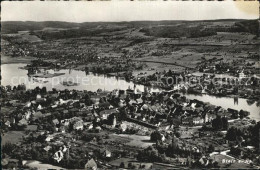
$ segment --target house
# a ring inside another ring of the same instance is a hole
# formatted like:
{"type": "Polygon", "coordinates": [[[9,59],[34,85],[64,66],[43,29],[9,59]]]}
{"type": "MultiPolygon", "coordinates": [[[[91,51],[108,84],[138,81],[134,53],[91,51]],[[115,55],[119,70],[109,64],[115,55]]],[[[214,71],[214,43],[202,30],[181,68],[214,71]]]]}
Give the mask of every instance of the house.
{"type": "Polygon", "coordinates": [[[36,103],[41,103],[47,100],[44,98],[38,98],[34,101],[36,101],[36,103]]]}
{"type": "Polygon", "coordinates": [[[85,169],[90,170],[97,170],[97,165],[93,158],[89,160],[85,165],[85,169]]]}
{"type": "Polygon", "coordinates": [[[140,97],[139,99],[136,99],[136,101],[138,104],[143,103],[143,101],[140,97]]]}
{"type": "Polygon", "coordinates": [[[37,94],[36,99],[38,99],[42,98],[40,94],[37,94]]]}
{"type": "Polygon", "coordinates": [[[30,120],[29,119],[32,113],[29,111],[28,111],[23,115],[23,119],[24,117],[26,120],[30,120]]]}
{"type": "Polygon", "coordinates": [[[37,110],[42,110],[42,106],[39,104],[37,108],[37,110]]]}
{"type": "Polygon", "coordinates": [[[66,131],[65,126],[61,126],[59,129],[60,132],[65,133],[66,131]]]}
{"type": "Polygon", "coordinates": [[[39,119],[43,117],[43,114],[39,111],[37,111],[37,112],[33,114],[33,119],[34,121],[39,119]]]}
{"type": "Polygon", "coordinates": [[[126,92],[126,94],[133,94],[134,92],[135,91],[131,89],[127,89],[126,92]]]}
{"type": "Polygon", "coordinates": [[[92,110],[94,107],[94,105],[90,105],[92,106],[85,106],[86,110],[92,110]]]}
{"type": "Polygon", "coordinates": [[[246,76],[243,72],[243,71],[238,74],[239,79],[247,78],[246,77],[246,76]]]}
{"type": "Polygon", "coordinates": [[[127,129],[127,125],[125,123],[121,123],[120,126],[120,127],[123,132],[127,129]]]}
{"type": "Polygon", "coordinates": [[[64,115],[65,114],[68,114],[70,112],[67,110],[63,110],[64,115]]]}
{"type": "Polygon", "coordinates": [[[191,108],[195,109],[196,107],[196,103],[191,103],[191,108]]]}
{"type": "Polygon", "coordinates": [[[65,120],[61,120],[61,123],[65,126],[69,126],[70,122],[69,119],[63,119],[65,120]]]}
{"type": "Polygon", "coordinates": [[[6,168],[9,162],[8,163],[8,159],[2,159],[1,162],[2,168],[6,168]]]}
{"type": "Polygon", "coordinates": [[[19,160],[17,159],[4,159],[1,161],[3,168],[10,169],[17,169],[19,162],[19,160]]]}
{"type": "MultiPolygon", "coordinates": [[[[71,123],[79,121],[82,121],[82,118],[78,117],[74,116],[76,117],[73,117],[69,119],[67,119],[67,120],[71,123]]],[[[66,120],[66,119],[65,119],[65,120],[66,120]]]]}
{"type": "Polygon", "coordinates": [[[59,104],[61,105],[67,103],[67,102],[62,99],[59,99],[59,104]]]}
{"type": "Polygon", "coordinates": [[[94,104],[93,107],[94,109],[98,109],[99,107],[99,105],[98,104],[94,104]]]}
{"type": "Polygon", "coordinates": [[[162,133],[161,136],[161,140],[162,142],[165,141],[166,138],[165,137],[162,133]]]}
{"type": "Polygon", "coordinates": [[[27,102],[25,105],[25,107],[31,107],[32,103],[31,102],[27,102]]]}
{"type": "Polygon", "coordinates": [[[118,111],[115,109],[105,109],[107,110],[103,110],[99,112],[100,117],[104,119],[107,119],[109,115],[112,115],[110,114],[114,113],[118,111]]]}
{"type": "Polygon", "coordinates": [[[83,122],[81,121],[76,121],[78,122],[74,123],[73,128],[75,130],[83,130],[84,126],[83,127],[83,122]]]}
{"type": "Polygon", "coordinates": [[[202,165],[207,166],[209,164],[209,160],[204,156],[200,158],[199,161],[201,164],[202,165]]]}
{"type": "Polygon", "coordinates": [[[93,129],[94,125],[93,127],[93,124],[90,124],[88,127],[88,129],[93,129]]]}
{"type": "Polygon", "coordinates": [[[193,123],[193,118],[189,117],[185,117],[181,119],[182,124],[185,125],[192,125],[193,123]]]}
{"type": "Polygon", "coordinates": [[[109,158],[110,158],[112,154],[110,151],[106,150],[104,150],[102,154],[104,156],[102,157],[109,158]]]}
{"type": "Polygon", "coordinates": [[[54,159],[55,160],[59,163],[63,158],[64,157],[63,152],[59,150],[59,151],[56,152],[53,157],[54,159]]]}
{"type": "Polygon", "coordinates": [[[84,127],[87,128],[93,123],[91,122],[83,122],[84,127]]]}
{"type": "Polygon", "coordinates": [[[44,148],[43,149],[47,152],[53,147],[49,146],[47,146],[44,148]]]}
{"type": "Polygon", "coordinates": [[[119,91],[120,90],[116,89],[112,91],[112,95],[117,96],[119,95],[119,91]]]}
{"type": "Polygon", "coordinates": [[[216,115],[214,114],[207,113],[205,114],[204,123],[212,122],[211,121],[216,118],[216,115]]]}
{"type": "Polygon", "coordinates": [[[99,126],[98,125],[95,129],[99,132],[103,129],[99,126]]]}
{"type": "Polygon", "coordinates": [[[107,119],[109,115],[105,110],[104,112],[100,113],[102,119],[107,119]]]}
{"type": "Polygon", "coordinates": [[[187,158],[177,158],[179,164],[182,165],[187,165],[187,158]]]}
{"type": "Polygon", "coordinates": [[[58,105],[56,104],[51,106],[53,108],[57,108],[58,105]]]}
{"type": "Polygon", "coordinates": [[[55,125],[59,124],[59,120],[58,119],[54,119],[53,121],[52,119],[53,124],[55,125]]]}
{"type": "Polygon", "coordinates": [[[194,118],[193,119],[193,124],[196,125],[200,125],[204,123],[204,119],[203,119],[200,117],[196,117],[194,118]]]}
{"type": "Polygon", "coordinates": [[[18,124],[18,126],[27,126],[28,124],[27,120],[23,119],[21,119],[18,124]]]}
{"type": "Polygon", "coordinates": [[[51,116],[53,115],[50,113],[45,113],[44,116],[46,118],[50,117],[51,116]]]}
{"type": "Polygon", "coordinates": [[[65,153],[68,149],[64,144],[63,147],[62,152],[65,153]]]}
{"type": "Polygon", "coordinates": [[[50,142],[53,138],[54,140],[54,136],[52,135],[51,135],[47,136],[47,138],[45,140],[45,141],[50,142]]]}
{"type": "Polygon", "coordinates": [[[8,119],[5,123],[6,126],[11,127],[11,124],[9,120],[8,119]]]}
{"type": "Polygon", "coordinates": [[[117,123],[116,116],[114,116],[113,121],[112,128],[116,128],[115,127],[117,123]]]}
{"type": "Polygon", "coordinates": [[[60,95],[58,93],[54,93],[49,96],[53,98],[54,98],[54,99],[58,97],[60,95]]]}

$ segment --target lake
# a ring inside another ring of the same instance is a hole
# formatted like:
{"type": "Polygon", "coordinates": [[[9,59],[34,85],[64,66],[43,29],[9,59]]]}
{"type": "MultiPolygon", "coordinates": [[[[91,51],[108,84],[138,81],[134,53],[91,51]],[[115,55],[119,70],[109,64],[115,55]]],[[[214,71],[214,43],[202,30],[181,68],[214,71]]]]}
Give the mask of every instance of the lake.
{"type": "MultiPolygon", "coordinates": [[[[96,75],[92,73],[87,74],[83,71],[65,69],[59,70],[48,70],[51,72],[60,73],[64,73],[64,75],[59,76],[51,78],[37,78],[31,77],[27,75],[28,71],[24,69],[20,69],[27,64],[2,64],[1,67],[1,72],[2,80],[1,84],[5,86],[8,85],[18,85],[24,83],[28,89],[32,89],[38,86],[42,87],[46,86],[47,90],[51,90],[54,88],[61,90],[68,89],[95,91],[99,89],[110,91],[116,89],[125,90],[129,88],[134,89],[134,82],[126,82],[125,80],[119,79],[115,77],[109,77],[102,75],[96,75]],[[79,85],[73,86],[66,86],[61,83],[67,81],[79,83],[79,85]]],[[[225,97],[218,97],[207,95],[199,95],[185,94],[186,97],[190,99],[196,99],[205,102],[209,102],[214,105],[223,107],[224,109],[233,108],[231,109],[241,110],[241,109],[251,112],[249,117],[257,121],[260,121],[260,108],[256,106],[256,103],[249,105],[245,99],[239,98],[235,103],[233,98],[225,97]]],[[[145,86],[141,85],[136,85],[136,89],[140,91],[144,91],[145,86]]],[[[157,88],[151,88],[151,91],[157,92],[161,90],[157,88]]]]}

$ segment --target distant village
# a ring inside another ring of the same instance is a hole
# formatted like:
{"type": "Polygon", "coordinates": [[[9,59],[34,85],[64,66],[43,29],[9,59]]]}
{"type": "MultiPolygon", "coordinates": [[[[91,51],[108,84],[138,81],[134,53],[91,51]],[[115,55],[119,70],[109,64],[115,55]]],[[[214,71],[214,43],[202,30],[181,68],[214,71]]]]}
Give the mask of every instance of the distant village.
{"type": "MultiPolygon", "coordinates": [[[[52,72],[49,69],[74,69],[99,74],[103,74],[123,78],[127,81],[133,81],[134,83],[157,87],[168,90],[172,89],[176,89],[193,94],[207,94],[217,96],[237,97],[246,98],[250,104],[255,102],[260,106],[260,97],[259,84],[260,78],[259,71],[259,52],[247,51],[243,48],[228,49],[223,51],[219,50],[221,46],[213,46],[211,50],[198,50],[204,52],[201,54],[193,53],[178,49],[172,48],[176,40],[164,38],[160,40],[145,36],[134,36],[126,37],[121,43],[117,42],[117,36],[112,36],[108,33],[104,33],[108,37],[104,40],[99,37],[87,37],[83,39],[71,40],[48,40],[48,42],[38,42],[34,44],[26,43],[17,35],[6,34],[2,43],[3,49],[3,54],[9,56],[32,56],[36,58],[25,68],[29,71],[29,76],[48,78],[60,75],[58,73],[52,72]],[[195,57],[199,55],[195,64],[190,63],[190,65],[185,64],[185,58],[191,57],[195,57]],[[162,56],[169,56],[173,57],[180,56],[178,59],[165,60],[162,56]],[[85,47],[85,39],[91,43],[85,47]],[[46,69],[48,69],[48,73],[44,73],[46,69]],[[157,48],[162,46],[162,50],[157,48]],[[154,47],[153,43],[158,45],[154,47]],[[146,60],[147,55],[149,60],[146,60]]],[[[202,38],[195,38],[190,40],[193,44],[197,45],[204,41],[202,38]]],[[[249,35],[241,33],[231,33],[232,36],[248,37],[249,35]]],[[[223,34],[218,37],[211,37],[215,41],[223,39],[223,34]]],[[[185,48],[191,48],[187,45],[182,45],[182,41],[178,41],[177,45],[181,45],[185,48]]],[[[232,40],[232,42],[238,45],[242,43],[237,40],[232,40]]],[[[251,39],[252,46],[255,46],[255,40],[251,39]]],[[[205,41],[211,38],[204,37],[205,41]]],[[[131,28],[129,32],[134,32],[131,28]]]]}

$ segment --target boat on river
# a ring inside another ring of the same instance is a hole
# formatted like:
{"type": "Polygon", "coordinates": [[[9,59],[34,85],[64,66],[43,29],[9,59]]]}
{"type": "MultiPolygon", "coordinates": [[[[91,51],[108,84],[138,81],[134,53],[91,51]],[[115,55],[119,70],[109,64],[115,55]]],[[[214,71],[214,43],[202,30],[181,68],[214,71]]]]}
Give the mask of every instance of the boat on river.
{"type": "Polygon", "coordinates": [[[80,83],[75,82],[71,81],[65,81],[61,82],[62,85],[67,86],[78,86],[80,83]]]}

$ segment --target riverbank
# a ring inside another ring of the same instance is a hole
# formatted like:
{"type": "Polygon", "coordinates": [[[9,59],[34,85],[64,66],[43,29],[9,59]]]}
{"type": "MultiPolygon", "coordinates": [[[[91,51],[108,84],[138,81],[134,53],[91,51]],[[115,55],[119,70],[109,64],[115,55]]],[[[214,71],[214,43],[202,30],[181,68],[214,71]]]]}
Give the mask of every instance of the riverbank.
{"type": "Polygon", "coordinates": [[[30,56],[24,57],[15,57],[5,56],[1,56],[1,65],[4,64],[17,64],[21,63],[25,64],[29,64],[32,63],[30,62],[36,58],[33,57],[28,57],[30,56]]]}
{"type": "Polygon", "coordinates": [[[34,170],[34,168],[39,169],[64,169],[64,168],[57,166],[49,164],[43,163],[39,161],[29,160],[31,161],[24,161],[26,167],[27,165],[29,168],[33,168],[34,170]]]}
{"type": "Polygon", "coordinates": [[[50,78],[63,75],[66,73],[54,73],[52,74],[37,74],[31,75],[32,77],[43,78],[50,78]]]}
{"type": "MultiPolygon", "coordinates": [[[[251,96],[252,95],[248,95],[242,90],[241,90],[236,94],[227,94],[213,93],[202,91],[204,90],[189,92],[191,91],[181,89],[177,89],[175,90],[182,94],[192,95],[199,96],[207,95],[210,96],[217,98],[239,98],[247,100],[247,102],[251,105],[256,103],[259,108],[260,105],[260,101],[255,94],[251,96]],[[241,95],[244,94],[246,95],[241,95]],[[183,92],[184,91],[186,92],[183,92]]],[[[175,84],[174,86],[170,87],[171,86],[166,87],[162,86],[164,84],[162,83],[158,83],[151,86],[149,83],[141,83],[137,81],[136,76],[133,81],[135,84],[155,88],[155,87],[162,90],[173,90],[177,85],[175,84]]]]}
{"type": "MultiPolygon", "coordinates": [[[[74,89],[79,90],[85,90],[87,89],[91,91],[95,91],[98,89],[103,89],[111,91],[115,89],[125,90],[130,87],[132,90],[135,85],[137,91],[144,91],[146,85],[140,85],[139,83],[127,82],[125,80],[119,79],[115,77],[107,77],[103,75],[97,75],[91,73],[87,74],[83,71],[73,70],[65,69],[67,70],[60,70],[56,73],[66,73],[63,75],[59,76],[56,78],[47,78],[43,80],[47,82],[37,81],[37,78],[22,82],[19,84],[23,83],[30,89],[40,86],[44,85],[48,90],[55,88],[61,90],[67,89],[72,90],[74,89]],[[69,81],[69,80],[80,83],[78,86],[65,86],[60,83],[65,80],[69,81]],[[75,77],[72,80],[71,77],[75,77]]],[[[250,112],[250,117],[258,121],[260,120],[259,115],[259,107],[256,106],[256,103],[249,105],[247,102],[247,100],[240,97],[238,97],[238,102],[236,102],[234,97],[238,96],[228,96],[222,97],[206,94],[188,94],[186,93],[181,95],[183,95],[191,99],[195,99],[200,100],[204,102],[208,102],[217,106],[221,106],[227,109],[229,108],[239,110],[246,110],[250,112]]],[[[13,85],[10,78],[13,77],[17,77],[14,80],[16,86],[20,83],[16,79],[20,77],[26,80],[28,79],[27,71],[19,68],[25,67],[25,64],[12,64],[6,65],[1,66],[3,79],[2,80],[2,85],[13,85]]],[[[169,91],[162,88],[152,87],[148,88],[152,91],[150,92],[169,91]]]]}

